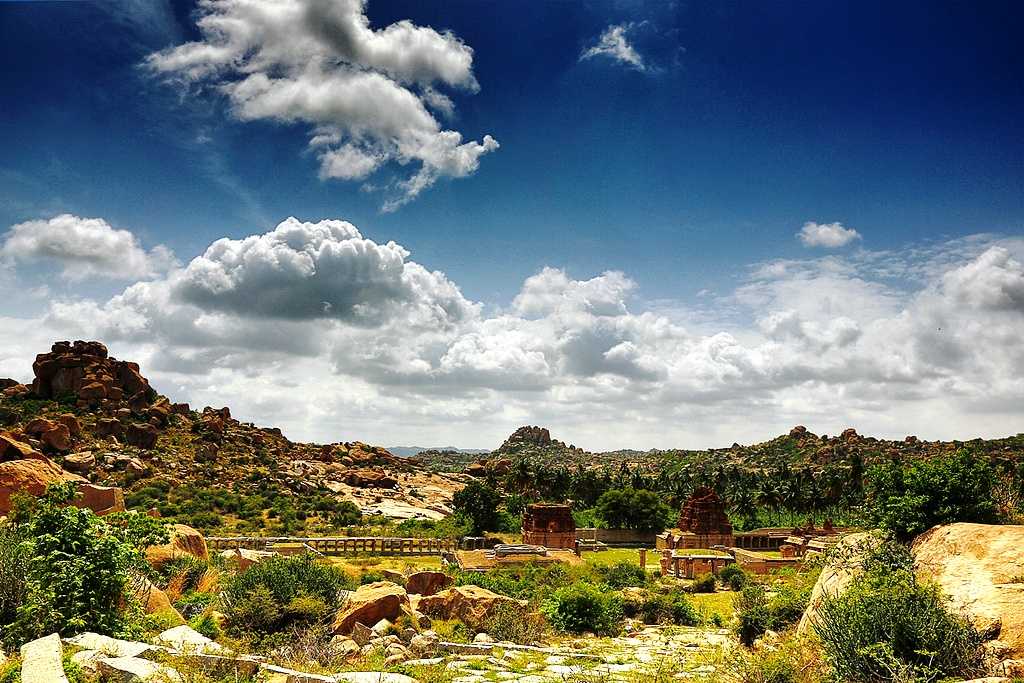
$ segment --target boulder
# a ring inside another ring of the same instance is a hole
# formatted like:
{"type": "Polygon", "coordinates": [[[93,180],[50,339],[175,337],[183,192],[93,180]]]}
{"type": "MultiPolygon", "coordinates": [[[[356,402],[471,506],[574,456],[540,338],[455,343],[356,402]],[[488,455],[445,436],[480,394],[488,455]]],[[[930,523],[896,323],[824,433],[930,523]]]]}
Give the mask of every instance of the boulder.
{"type": "Polygon", "coordinates": [[[139,657],[158,650],[148,643],[119,639],[91,632],[86,632],[64,640],[68,643],[84,650],[99,651],[110,657],[139,657]]]}
{"type": "Polygon", "coordinates": [[[868,532],[846,535],[837,543],[828,563],[822,570],[812,590],[807,607],[797,627],[797,633],[802,634],[811,632],[820,604],[828,597],[833,597],[843,592],[846,588],[861,572],[859,561],[864,552],[877,539],[868,532]]]}
{"type": "Polygon", "coordinates": [[[172,623],[177,625],[184,624],[184,620],[171,603],[166,593],[152,584],[146,577],[139,577],[131,583],[130,588],[134,596],[142,606],[146,614],[158,614],[166,618],[172,623]]]}
{"type": "Polygon", "coordinates": [[[21,672],[21,683],[69,683],[63,671],[62,657],[63,651],[59,636],[55,633],[42,638],[31,641],[21,646],[20,651],[22,659],[21,672]]]}
{"type": "Polygon", "coordinates": [[[998,638],[1007,646],[1010,656],[1016,659],[1024,658],[1024,583],[1019,582],[1024,575],[1024,525],[994,525],[958,523],[931,528],[912,543],[916,571],[920,577],[933,579],[952,600],[954,606],[966,611],[980,630],[998,631],[998,638]]]}
{"type": "Polygon", "coordinates": [[[209,550],[205,539],[201,533],[194,528],[181,524],[175,524],[170,527],[170,539],[167,544],[146,548],[146,559],[153,566],[157,568],[174,559],[188,555],[204,560],[209,560],[209,550]]]}
{"type": "Polygon", "coordinates": [[[355,591],[349,593],[334,620],[332,630],[335,635],[349,635],[356,623],[367,625],[375,624],[382,619],[394,620],[405,610],[409,610],[409,598],[405,589],[395,584],[382,581],[361,586],[355,591]]]}
{"type": "Polygon", "coordinates": [[[445,619],[457,618],[473,628],[482,626],[498,606],[503,605],[525,607],[526,602],[494,593],[486,589],[473,585],[453,587],[431,596],[425,596],[419,599],[417,609],[430,616],[445,619]]]}
{"type": "Polygon", "coordinates": [[[62,413],[57,418],[57,422],[67,427],[71,436],[76,438],[80,436],[82,432],[81,424],[75,415],[70,413],[62,413]]]}
{"type": "Polygon", "coordinates": [[[12,435],[8,433],[0,433],[0,462],[12,460],[29,459],[44,459],[45,456],[38,452],[30,445],[16,438],[12,435]]]}
{"type": "Polygon", "coordinates": [[[20,492],[35,496],[41,496],[49,484],[65,480],[65,473],[58,465],[47,459],[23,459],[0,462],[0,515],[5,515],[11,511],[12,507],[11,499],[13,495],[20,492]]]}
{"type": "Polygon", "coordinates": [[[125,433],[125,439],[128,444],[147,450],[151,449],[155,446],[159,436],[159,432],[156,427],[151,424],[145,423],[130,423],[125,433]]]}
{"type": "Polygon", "coordinates": [[[171,683],[182,680],[178,672],[171,668],[146,659],[131,657],[107,657],[96,661],[97,669],[105,682],[110,683],[144,683],[148,681],[163,683],[171,683]]]}
{"type": "Polygon", "coordinates": [[[161,632],[155,639],[160,644],[177,650],[181,652],[213,654],[219,654],[224,652],[225,648],[211,639],[199,633],[187,625],[180,625],[161,632]]]}
{"type": "Polygon", "coordinates": [[[49,429],[41,433],[39,437],[41,442],[47,447],[53,450],[63,452],[70,450],[71,446],[71,436],[69,428],[63,424],[55,424],[49,429]]]}
{"type": "Polygon", "coordinates": [[[253,565],[276,555],[277,553],[266,551],[260,551],[242,548],[226,550],[220,552],[220,556],[227,560],[232,560],[236,562],[239,571],[244,571],[253,565]]]}
{"type": "Polygon", "coordinates": [[[122,424],[118,419],[112,418],[99,418],[96,423],[96,433],[99,438],[111,437],[120,438],[124,436],[124,428],[122,424]]]}
{"type": "Polygon", "coordinates": [[[408,576],[406,580],[406,589],[408,593],[429,596],[434,594],[451,586],[454,580],[451,576],[439,571],[435,571],[426,570],[416,572],[408,576]]]}
{"type": "Polygon", "coordinates": [[[333,678],[336,682],[359,683],[417,683],[415,679],[403,674],[372,671],[374,672],[347,672],[335,674],[333,678]]]}
{"type": "Polygon", "coordinates": [[[125,511],[125,503],[122,489],[118,487],[108,487],[85,483],[79,483],[78,488],[79,496],[71,503],[77,507],[90,509],[100,516],[125,511]]]}
{"type": "Polygon", "coordinates": [[[82,451],[84,452],[74,453],[64,456],[62,463],[67,470],[79,473],[86,473],[90,471],[95,467],[96,461],[95,455],[90,451],[82,451]]]}

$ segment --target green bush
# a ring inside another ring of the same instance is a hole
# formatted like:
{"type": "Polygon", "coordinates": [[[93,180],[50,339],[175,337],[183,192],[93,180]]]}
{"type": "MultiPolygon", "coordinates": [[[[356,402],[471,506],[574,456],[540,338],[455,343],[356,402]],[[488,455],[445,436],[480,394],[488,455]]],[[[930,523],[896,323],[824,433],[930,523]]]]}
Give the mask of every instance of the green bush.
{"type": "Polygon", "coordinates": [[[341,569],[316,560],[308,554],[291,557],[275,556],[252,566],[244,572],[236,575],[228,581],[221,596],[230,630],[237,633],[249,630],[262,634],[279,631],[294,623],[314,620],[320,617],[318,604],[336,605],[341,590],[356,588],[355,581],[341,569]]]}
{"type": "Polygon", "coordinates": [[[492,612],[483,626],[483,630],[497,640],[523,644],[533,644],[543,641],[548,631],[548,625],[542,615],[530,612],[521,606],[504,603],[499,603],[492,612]]]}
{"type": "Polygon", "coordinates": [[[167,531],[157,520],[141,515],[115,515],[102,519],[89,510],[67,505],[76,495],[74,484],[67,482],[50,485],[42,498],[19,501],[8,530],[18,541],[24,561],[24,592],[14,620],[3,629],[4,640],[22,642],[50,633],[72,633],[91,630],[106,634],[118,633],[124,625],[124,614],[121,608],[126,599],[126,588],[132,574],[149,570],[142,551],[149,545],[167,540],[167,531]]]}
{"type": "Polygon", "coordinates": [[[29,565],[28,546],[24,542],[23,536],[7,526],[0,525],[0,624],[9,624],[15,621],[18,608],[25,603],[28,594],[27,577],[29,565]]]}
{"type": "Polygon", "coordinates": [[[870,521],[881,528],[892,532],[901,540],[906,540],[938,524],[957,522],[992,523],[998,521],[998,508],[995,498],[996,474],[989,464],[964,449],[953,454],[914,462],[907,467],[898,462],[875,466],[868,471],[865,508],[870,521]]]}
{"type": "Polygon", "coordinates": [[[201,634],[211,639],[215,640],[221,636],[221,629],[216,619],[211,614],[207,613],[195,617],[189,620],[189,626],[201,634]]]}
{"type": "Polygon", "coordinates": [[[649,578],[646,570],[635,563],[623,560],[611,565],[600,565],[596,567],[596,572],[603,582],[614,588],[619,589],[627,587],[642,587],[646,585],[649,578]]]}
{"type": "Polygon", "coordinates": [[[919,583],[911,570],[878,567],[855,579],[844,593],[826,598],[819,607],[812,626],[821,640],[824,655],[840,679],[868,683],[896,680],[933,681],[954,676],[972,678],[981,673],[982,638],[967,618],[950,611],[947,600],[936,585],[919,583]]]}
{"type": "Polygon", "coordinates": [[[780,586],[770,592],[758,584],[748,584],[743,589],[735,604],[738,621],[737,632],[742,643],[749,646],[769,629],[777,631],[797,622],[806,608],[809,596],[809,589],[798,589],[788,586],[780,586]]]}
{"type": "Polygon", "coordinates": [[[571,633],[591,632],[603,635],[610,635],[618,632],[623,614],[621,598],[617,592],[609,590],[607,586],[598,586],[587,583],[578,583],[556,590],[549,600],[544,603],[543,610],[549,621],[559,630],[571,633]]]}
{"type": "Polygon", "coordinates": [[[695,578],[689,588],[691,593],[714,593],[716,589],[716,579],[713,573],[705,573],[695,578]]]}
{"type": "Polygon", "coordinates": [[[746,571],[742,569],[738,563],[731,563],[723,567],[718,576],[719,580],[725,585],[728,585],[731,590],[735,591],[739,591],[749,582],[750,578],[746,571]]]}
{"type": "Polygon", "coordinates": [[[645,624],[672,624],[684,626],[697,626],[701,620],[698,613],[684,591],[676,589],[667,593],[655,593],[647,595],[642,603],[640,613],[645,624]]]}
{"type": "Polygon", "coordinates": [[[651,491],[627,487],[622,489],[612,489],[602,494],[597,502],[595,513],[609,528],[626,528],[647,531],[662,531],[670,523],[672,512],[670,507],[662,501],[659,495],[651,491]]]}

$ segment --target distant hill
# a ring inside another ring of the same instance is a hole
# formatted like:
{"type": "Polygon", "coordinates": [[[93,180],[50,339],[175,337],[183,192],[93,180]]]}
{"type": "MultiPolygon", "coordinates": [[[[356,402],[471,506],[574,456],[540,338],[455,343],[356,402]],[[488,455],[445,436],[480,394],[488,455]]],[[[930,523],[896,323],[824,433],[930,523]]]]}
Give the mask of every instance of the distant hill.
{"type": "Polygon", "coordinates": [[[405,457],[412,457],[427,451],[434,451],[442,453],[452,453],[468,455],[475,455],[486,454],[490,452],[488,449],[463,449],[452,446],[436,447],[402,446],[391,446],[386,449],[396,456],[405,457]]]}

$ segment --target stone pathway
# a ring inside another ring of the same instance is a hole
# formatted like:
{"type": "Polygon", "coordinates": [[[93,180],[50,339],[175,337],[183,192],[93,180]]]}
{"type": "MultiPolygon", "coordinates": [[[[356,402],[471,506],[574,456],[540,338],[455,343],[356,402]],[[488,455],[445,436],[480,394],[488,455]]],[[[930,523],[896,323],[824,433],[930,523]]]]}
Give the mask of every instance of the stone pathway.
{"type": "Polygon", "coordinates": [[[448,657],[446,666],[454,673],[452,683],[549,683],[568,679],[581,680],[626,681],[640,674],[659,673],[666,677],[698,680],[714,673],[716,668],[713,662],[719,660],[722,651],[731,647],[734,641],[727,631],[674,627],[648,627],[637,633],[613,638],[589,638],[566,642],[559,648],[503,648],[501,644],[494,644],[490,654],[455,654],[448,657]]]}

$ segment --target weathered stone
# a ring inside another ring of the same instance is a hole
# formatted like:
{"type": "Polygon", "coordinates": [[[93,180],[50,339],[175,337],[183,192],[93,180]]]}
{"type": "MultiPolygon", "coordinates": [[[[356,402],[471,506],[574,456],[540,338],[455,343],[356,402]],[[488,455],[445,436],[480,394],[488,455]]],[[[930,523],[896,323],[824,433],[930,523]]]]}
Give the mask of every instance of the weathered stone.
{"type": "Polygon", "coordinates": [[[1018,577],[1024,576],[1024,525],[994,525],[958,523],[933,528],[915,539],[912,546],[918,576],[934,580],[952,600],[954,606],[967,612],[978,628],[983,630],[998,623],[998,638],[1008,646],[1014,658],[1024,658],[1024,584],[1012,582],[1018,577]]]}
{"type": "Polygon", "coordinates": [[[30,445],[16,438],[8,433],[0,433],[0,462],[12,460],[29,459],[46,459],[43,455],[37,451],[30,445]]]}
{"type": "Polygon", "coordinates": [[[21,674],[21,683],[68,683],[63,670],[62,657],[62,645],[58,634],[51,635],[32,641],[21,646],[20,651],[22,659],[21,674]]]}
{"type": "Polygon", "coordinates": [[[162,683],[182,680],[178,672],[168,667],[149,660],[131,657],[110,657],[97,660],[97,669],[107,683],[144,683],[150,681],[162,683]]]}
{"type": "Polygon", "coordinates": [[[344,681],[348,683],[416,683],[415,679],[402,674],[382,672],[345,672],[334,675],[334,680],[339,682],[344,681]]]}
{"type": "Polygon", "coordinates": [[[482,626],[500,605],[524,607],[526,603],[473,585],[453,587],[432,596],[424,596],[418,601],[417,609],[430,616],[446,619],[459,619],[471,627],[482,626]]]}
{"type": "Polygon", "coordinates": [[[123,491],[118,487],[108,487],[85,483],[78,483],[78,490],[79,496],[71,503],[77,507],[90,509],[102,516],[125,511],[125,505],[123,491]]]}
{"type": "Polygon", "coordinates": [[[48,459],[23,459],[0,462],[0,515],[5,515],[11,511],[11,497],[20,492],[35,496],[41,496],[49,484],[65,480],[65,474],[61,468],[48,459]]]}
{"type": "Polygon", "coordinates": [[[80,473],[86,473],[90,471],[95,467],[96,461],[95,455],[90,451],[82,451],[84,452],[74,453],[64,456],[62,463],[67,470],[80,473]]]}
{"type": "Polygon", "coordinates": [[[158,614],[177,624],[182,624],[186,622],[173,606],[165,593],[154,585],[147,579],[141,577],[132,582],[131,589],[134,595],[138,600],[147,614],[158,614]]]}
{"type": "Polygon", "coordinates": [[[82,432],[82,428],[78,419],[74,414],[68,413],[64,413],[57,416],[57,421],[67,427],[71,436],[76,438],[80,436],[82,432]]]}
{"type": "Polygon", "coordinates": [[[170,527],[170,540],[165,544],[146,548],[146,559],[153,566],[158,568],[172,560],[188,555],[204,560],[209,560],[209,551],[206,541],[201,532],[191,527],[181,524],[175,524],[170,527]]]}
{"type": "Polygon", "coordinates": [[[118,639],[92,632],[86,632],[64,640],[65,642],[88,651],[97,651],[108,657],[141,657],[146,654],[155,652],[159,649],[148,643],[118,639]]]}
{"type": "Polygon", "coordinates": [[[435,594],[440,591],[451,586],[454,580],[450,575],[437,571],[424,570],[415,572],[407,577],[405,584],[408,593],[426,596],[435,594]]]}
{"type": "Polygon", "coordinates": [[[845,591],[848,585],[861,573],[860,558],[878,540],[869,533],[864,532],[847,535],[841,539],[833,550],[830,563],[823,568],[812,590],[807,607],[798,625],[797,632],[803,634],[811,632],[821,604],[825,599],[836,596],[845,591]]]}
{"type": "Polygon", "coordinates": [[[361,647],[367,645],[375,636],[375,634],[369,625],[357,622],[353,626],[351,632],[351,638],[355,643],[361,647]]]}
{"type": "Polygon", "coordinates": [[[40,439],[44,446],[56,451],[64,452],[71,448],[71,436],[68,427],[62,424],[57,424],[40,434],[40,439]]]}
{"type": "Polygon", "coordinates": [[[128,444],[147,450],[151,449],[155,446],[159,436],[159,432],[156,427],[151,424],[141,423],[130,423],[125,434],[125,439],[128,444]]]}
{"type": "Polygon", "coordinates": [[[96,435],[101,438],[109,437],[122,438],[124,435],[124,426],[118,419],[110,418],[100,418],[96,423],[96,435]]]}
{"type": "Polygon", "coordinates": [[[377,582],[362,586],[348,595],[333,623],[333,633],[344,635],[351,633],[355,623],[375,624],[382,619],[394,620],[405,610],[409,610],[409,601],[407,591],[400,586],[389,582],[377,582]]]}
{"type": "Polygon", "coordinates": [[[211,639],[199,633],[187,625],[180,625],[164,631],[156,637],[156,641],[161,644],[175,649],[181,652],[187,652],[213,654],[219,654],[225,650],[222,646],[211,639]]]}

